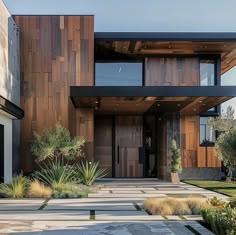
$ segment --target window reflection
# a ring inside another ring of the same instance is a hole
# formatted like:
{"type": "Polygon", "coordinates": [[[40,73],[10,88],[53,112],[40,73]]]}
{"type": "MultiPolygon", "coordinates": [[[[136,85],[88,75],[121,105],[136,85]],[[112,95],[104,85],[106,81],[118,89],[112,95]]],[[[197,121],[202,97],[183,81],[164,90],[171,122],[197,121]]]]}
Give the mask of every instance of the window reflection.
{"type": "Polygon", "coordinates": [[[200,60],[200,85],[203,86],[214,86],[215,84],[215,64],[214,60],[200,60]]]}
{"type": "Polygon", "coordinates": [[[95,66],[95,85],[98,86],[142,86],[142,63],[118,63],[114,62],[116,63],[96,63],[95,66]]]}
{"type": "Polygon", "coordinates": [[[200,145],[211,145],[215,143],[216,135],[216,134],[212,127],[209,127],[207,123],[208,117],[200,117],[200,145]]]}

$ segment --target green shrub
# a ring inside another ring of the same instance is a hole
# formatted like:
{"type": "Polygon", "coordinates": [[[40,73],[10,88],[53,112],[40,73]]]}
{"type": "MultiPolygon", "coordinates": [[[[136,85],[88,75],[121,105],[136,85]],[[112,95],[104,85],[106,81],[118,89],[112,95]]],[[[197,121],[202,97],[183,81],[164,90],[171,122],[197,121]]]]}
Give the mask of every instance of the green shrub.
{"type": "Polygon", "coordinates": [[[52,186],[53,191],[52,196],[54,198],[74,198],[87,197],[87,191],[83,190],[78,186],[73,184],[66,184],[54,183],[52,186]]]}
{"type": "Polygon", "coordinates": [[[229,203],[223,203],[223,201],[216,198],[214,198],[208,202],[208,205],[201,210],[201,214],[203,218],[203,220],[211,226],[213,232],[217,235],[235,235],[236,233],[236,209],[231,207],[229,203]]]}
{"type": "Polygon", "coordinates": [[[106,169],[100,168],[99,167],[99,162],[90,162],[86,161],[85,163],[81,162],[76,168],[76,172],[78,172],[78,177],[83,184],[89,186],[91,186],[94,182],[96,179],[104,177],[106,174],[106,169]]]}
{"type": "Polygon", "coordinates": [[[63,164],[63,162],[62,160],[58,160],[52,161],[54,160],[49,160],[49,161],[41,163],[40,168],[41,168],[40,171],[35,171],[33,175],[35,178],[47,185],[51,187],[54,183],[63,184],[75,182],[75,173],[71,166],[70,166],[67,164],[63,164]]]}
{"type": "Polygon", "coordinates": [[[230,204],[231,208],[236,208],[236,197],[234,197],[230,199],[230,204]]]}
{"type": "Polygon", "coordinates": [[[30,182],[30,180],[26,177],[21,174],[13,177],[11,182],[10,183],[6,183],[0,184],[0,192],[4,197],[17,198],[22,198],[26,195],[27,187],[29,186],[30,182]]]}
{"type": "Polygon", "coordinates": [[[177,148],[177,145],[175,140],[172,140],[171,151],[172,152],[171,159],[171,172],[174,173],[178,173],[179,171],[179,174],[182,170],[181,158],[180,149],[177,148]]]}
{"type": "Polygon", "coordinates": [[[77,158],[84,157],[82,150],[85,140],[82,136],[78,136],[72,139],[69,130],[65,128],[58,122],[54,128],[44,129],[41,135],[34,131],[34,138],[31,145],[31,151],[33,155],[37,157],[37,161],[40,162],[45,160],[62,159],[72,160],[77,158]]]}

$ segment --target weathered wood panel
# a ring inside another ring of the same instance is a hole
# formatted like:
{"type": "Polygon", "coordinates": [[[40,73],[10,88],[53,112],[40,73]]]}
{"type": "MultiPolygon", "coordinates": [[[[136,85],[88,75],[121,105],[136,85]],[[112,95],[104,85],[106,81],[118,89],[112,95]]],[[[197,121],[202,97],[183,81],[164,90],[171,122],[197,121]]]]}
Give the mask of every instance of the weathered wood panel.
{"type": "Polygon", "coordinates": [[[199,86],[199,58],[183,58],[177,57],[173,58],[169,57],[164,57],[162,58],[145,58],[145,85],[148,86],[199,86]]]}
{"type": "Polygon", "coordinates": [[[32,171],[34,164],[33,158],[30,153],[30,143],[33,131],[40,132],[43,128],[53,126],[58,121],[62,122],[63,126],[68,127],[72,135],[83,135],[86,140],[85,150],[86,154],[90,159],[93,155],[93,109],[75,109],[73,106],[69,96],[69,90],[70,86],[81,85],[93,86],[94,44],[94,33],[93,16],[15,16],[15,19],[21,31],[20,39],[21,61],[21,105],[25,112],[25,116],[21,126],[21,145],[22,167],[25,172],[32,171]]]}
{"type": "Polygon", "coordinates": [[[116,124],[115,131],[116,135],[115,139],[116,145],[116,162],[114,163],[116,167],[116,177],[143,177],[143,164],[139,160],[139,147],[143,147],[143,120],[142,116],[116,116],[116,124]]]}
{"type": "Polygon", "coordinates": [[[199,143],[199,116],[190,116],[182,115],[181,118],[181,148],[182,166],[185,167],[219,167],[221,166],[221,162],[215,157],[214,152],[214,147],[208,147],[200,146],[199,143]]]}
{"type": "Polygon", "coordinates": [[[107,173],[106,177],[112,177],[112,118],[106,117],[103,117],[99,118],[95,118],[94,125],[94,160],[100,162],[100,166],[107,169],[107,173]]]}

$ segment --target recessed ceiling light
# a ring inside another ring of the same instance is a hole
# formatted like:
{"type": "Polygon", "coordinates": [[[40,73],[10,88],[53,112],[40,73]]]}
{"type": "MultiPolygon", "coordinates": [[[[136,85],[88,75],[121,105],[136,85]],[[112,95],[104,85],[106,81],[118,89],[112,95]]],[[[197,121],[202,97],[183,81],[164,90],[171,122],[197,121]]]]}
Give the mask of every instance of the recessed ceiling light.
{"type": "Polygon", "coordinates": [[[195,111],[196,111],[196,109],[192,109],[195,111]]]}
{"type": "Polygon", "coordinates": [[[182,104],[177,104],[178,107],[182,106],[180,105],[182,104]]]}
{"type": "Polygon", "coordinates": [[[100,101],[95,101],[96,104],[100,103],[98,102],[100,101]]]}
{"type": "Polygon", "coordinates": [[[157,106],[160,106],[160,104],[157,104],[157,106]]]}
{"type": "Polygon", "coordinates": [[[202,103],[201,99],[199,102],[200,103],[202,103]]]}

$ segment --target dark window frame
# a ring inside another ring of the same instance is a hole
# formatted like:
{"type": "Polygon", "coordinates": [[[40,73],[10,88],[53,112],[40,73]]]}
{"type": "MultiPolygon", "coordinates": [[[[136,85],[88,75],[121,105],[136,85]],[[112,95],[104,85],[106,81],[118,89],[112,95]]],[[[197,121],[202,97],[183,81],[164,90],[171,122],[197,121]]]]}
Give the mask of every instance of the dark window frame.
{"type": "MultiPolygon", "coordinates": [[[[202,118],[206,117],[204,118],[215,117],[219,115],[211,115],[211,111],[208,112],[205,112],[209,114],[207,115],[200,115],[199,118],[199,146],[204,147],[211,147],[215,146],[215,141],[213,142],[209,142],[207,141],[203,143],[201,141],[201,126],[204,126],[204,135],[206,140],[207,126],[209,125],[205,124],[201,124],[201,116],[202,118]]],[[[218,135],[217,131],[213,131],[215,135],[215,140],[217,139],[218,135]]]]}
{"type": "Polygon", "coordinates": [[[211,56],[207,55],[203,56],[205,55],[200,55],[199,58],[199,86],[201,86],[201,76],[200,69],[201,61],[206,60],[210,60],[214,61],[214,85],[212,86],[215,86],[220,85],[220,81],[221,73],[220,69],[221,61],[220,55],[215,55],[211,56]]]}

